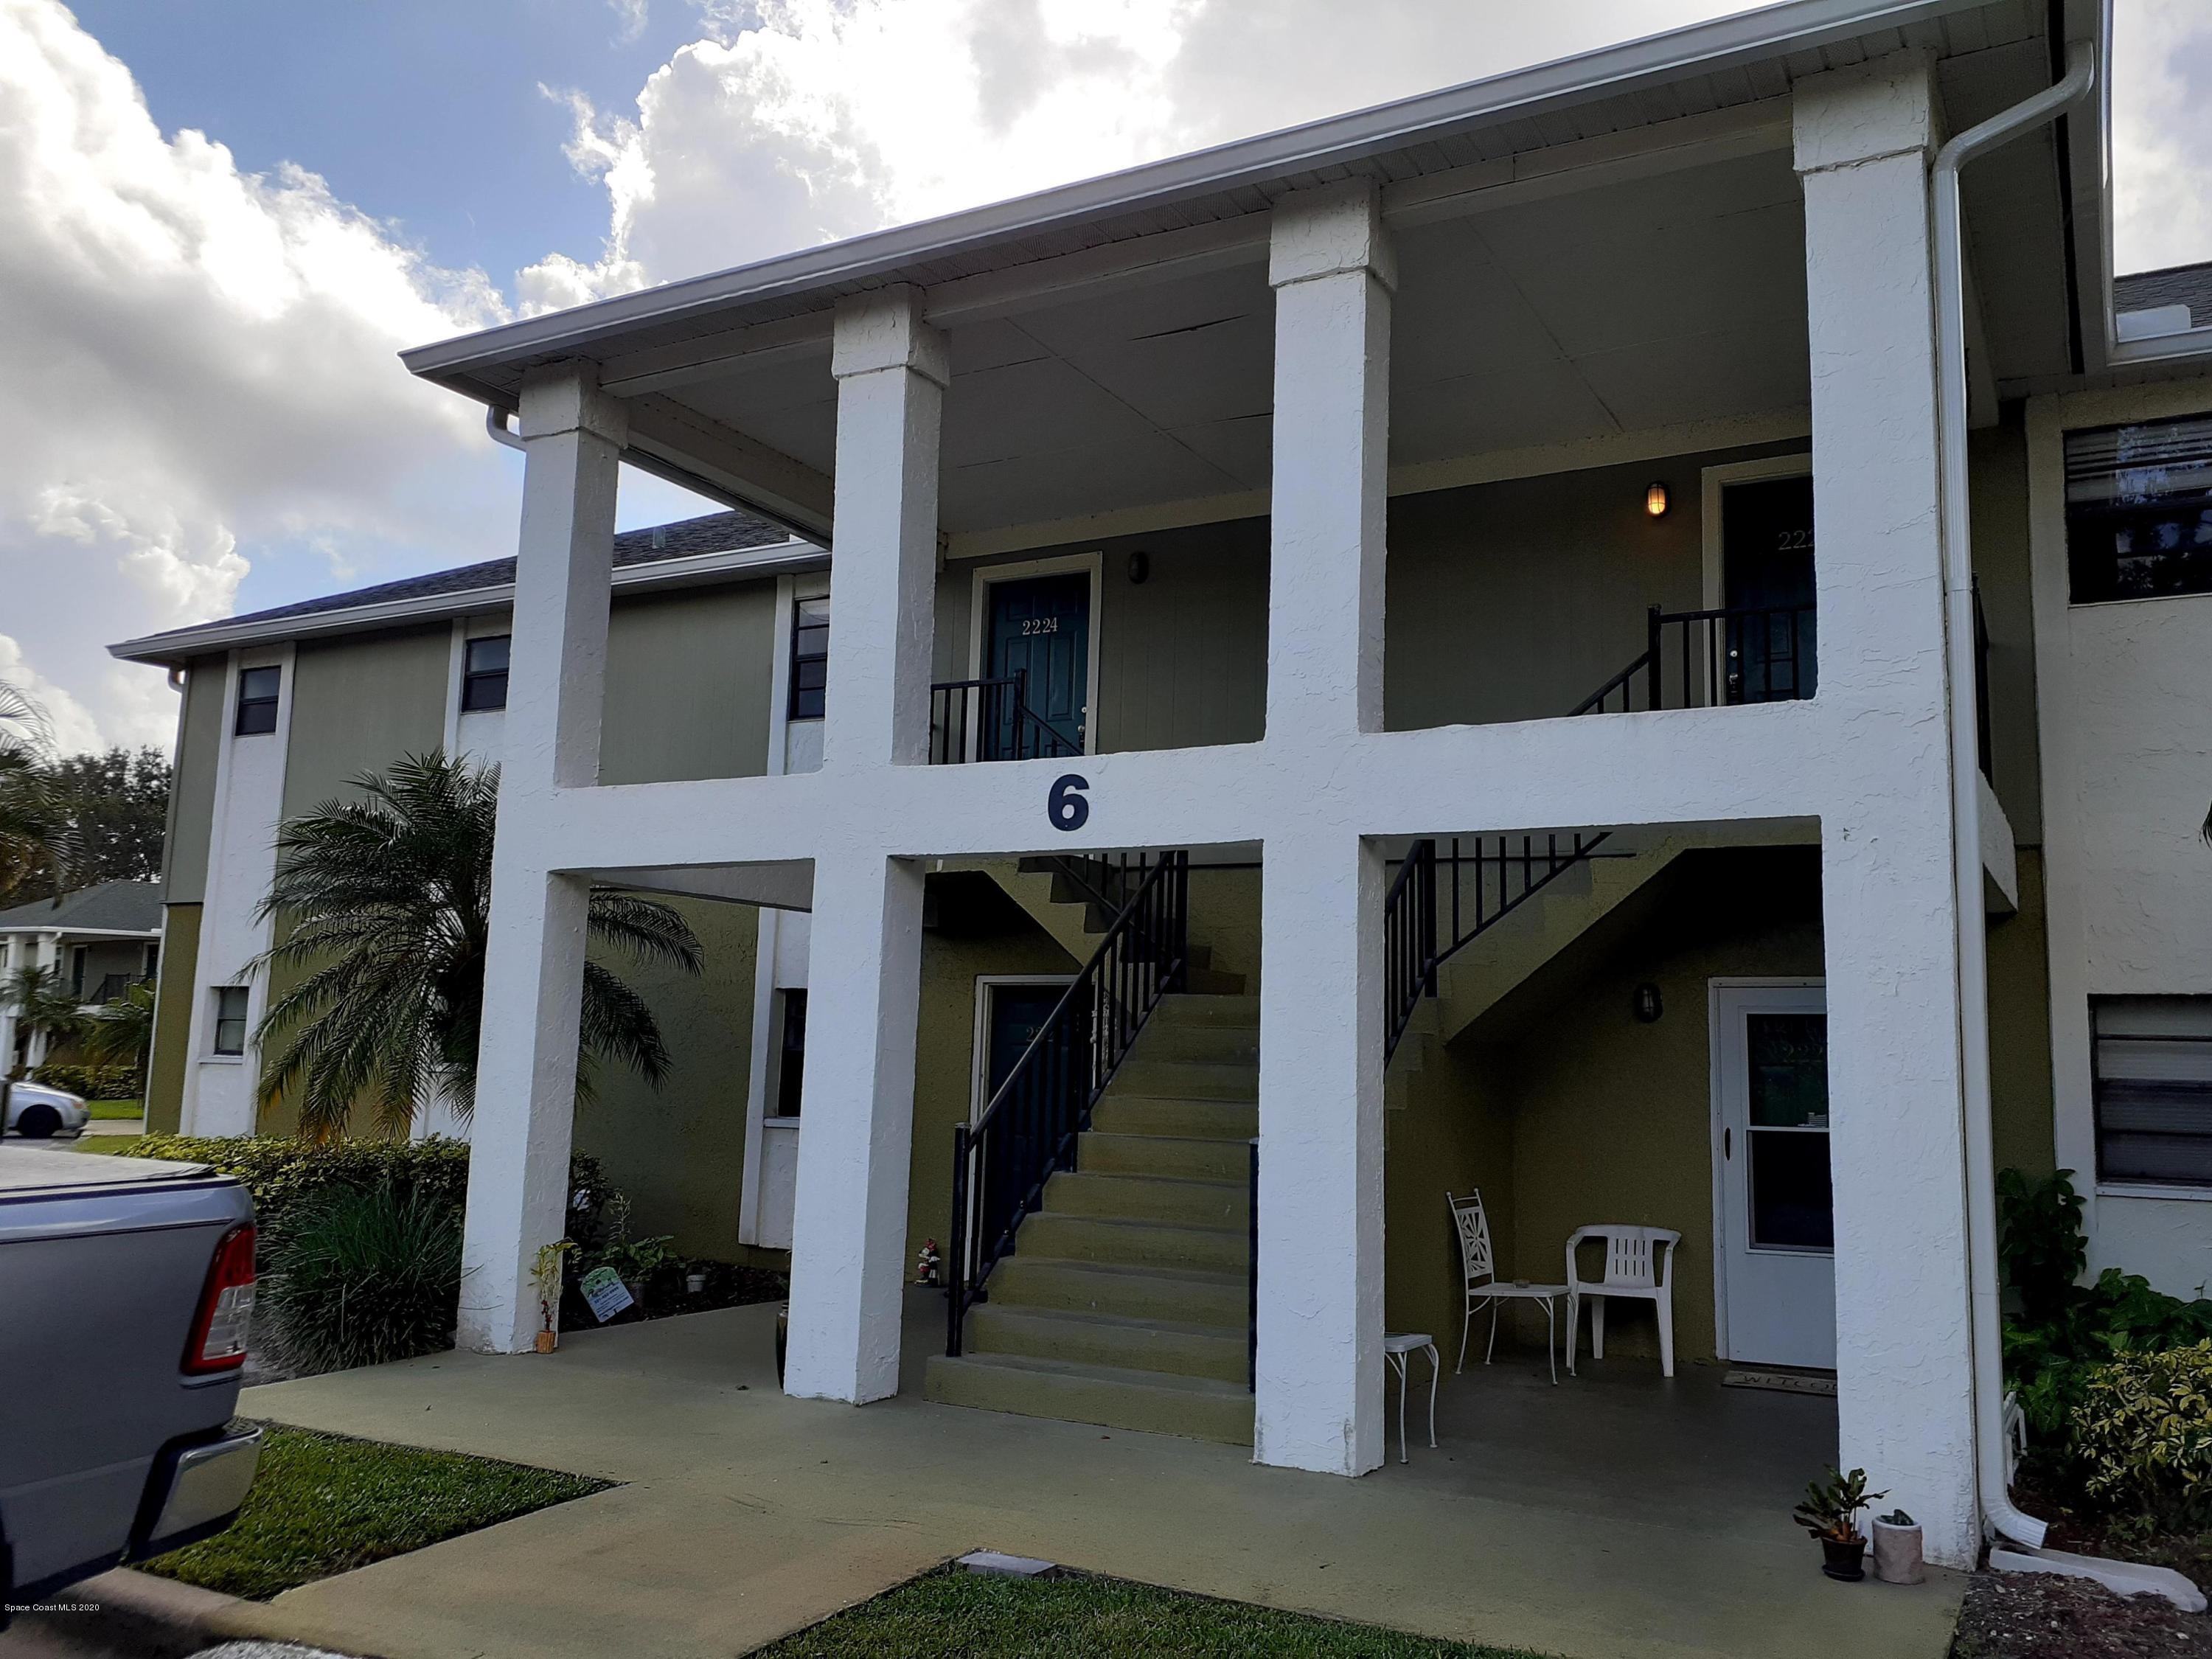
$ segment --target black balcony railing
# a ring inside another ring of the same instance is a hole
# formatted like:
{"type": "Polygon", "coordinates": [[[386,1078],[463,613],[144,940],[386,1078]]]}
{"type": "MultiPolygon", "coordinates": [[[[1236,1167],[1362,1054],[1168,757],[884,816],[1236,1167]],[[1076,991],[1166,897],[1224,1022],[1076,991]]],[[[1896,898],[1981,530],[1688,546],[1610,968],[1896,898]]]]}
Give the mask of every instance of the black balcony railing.
{"type": "Polygon", "coordinates": [[[931,687],[930,764],[1072,757],[1082,753],[1081,742],[1029,708],[1026,674],[937,683],[931,687]]]}
{"type": "Polygon", "coordinates": [[[1668,614],[1654,605],[1648,612],[1645,652],[1573,708],[1570,715],[1726,706],[1809,699],[1816,690],[1816,607],[1807,605],[1723,609],[1668,614]]]}
{"type": "Polygon", "coordinates": [[[967,1309],[984,1298],[983,1283],[997,1261],[1012,1251],[1021,1221],[1040,1206],[1051,1175],[1074,1167],[1079,1140],[1101,1095],[1162,997],[1182,988],[1186,981],[1188,854],[1173,850],[1153,860],[1105,932],[1096,951],[1051,1012],[974,1124],[955,1126],[947,1352],[959,1356],[967,1309]]]}

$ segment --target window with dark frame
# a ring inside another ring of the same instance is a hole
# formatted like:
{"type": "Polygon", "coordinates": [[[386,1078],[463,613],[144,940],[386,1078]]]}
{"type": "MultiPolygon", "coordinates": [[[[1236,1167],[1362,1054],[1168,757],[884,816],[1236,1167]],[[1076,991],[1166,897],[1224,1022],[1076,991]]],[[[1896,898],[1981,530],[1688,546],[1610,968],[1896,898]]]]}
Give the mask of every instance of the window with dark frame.
{"type": "Polygon", "coordinates": [[[241,1055],[245,1052],[247,1018],[248,988],[243,986],[219,987],[214,990],[216,1006],[211,1052],[223,1055],[241,1055]]]}
{"type": "Polygon", "coordinates": [[[510,635],[474,638],[466,641],[459,706],[462,713],[503,710],[507,703],[511,640],[510,635]]]}
{"type": "Polygon", "coordinates": [[[825,707],[830,624],[829,599],[821,598],[796,600],[793,621],[788,718],[794,720],[823,719],[825,707]]]}
{"type": "Polygon", "coordinates": [[[2103,1182],[2212,1188],[2212,996],[2107,996],[2091,999],[2099,1178],[2103,1182]]]}
{"type": "Polygon", "coordinates": [[[2071,601],[2084,604],[2212,592],[2212,413],[2181,418],[2069,432],[2064,441],[2066,532],[2071,601]]]}
{"type": "Polygon", "coordinates": [[[239,675],[239,691],[234,728],[234,735],[272,734],[276,729],[282,676],[280,667],[270,665],[243,669],[239,675]]]}
{"type": "Polygon", "coordinates": [[[775,1115],[784,1119],[800,1115],[805,1055],[806,1017],[808,992],[804,988],[791,988],[781,992],[783,1009],[780,1060],[775,1115]]]}

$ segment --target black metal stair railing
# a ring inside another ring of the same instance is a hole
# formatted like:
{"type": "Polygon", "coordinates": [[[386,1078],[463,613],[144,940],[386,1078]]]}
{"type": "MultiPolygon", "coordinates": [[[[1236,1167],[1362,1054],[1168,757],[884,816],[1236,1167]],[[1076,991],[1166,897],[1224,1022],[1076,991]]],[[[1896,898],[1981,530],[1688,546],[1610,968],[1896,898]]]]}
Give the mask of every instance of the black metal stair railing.
{"type": "Polygon", "coordinates": [[[1022,1220],[1042,1206],[1045,1186],[1054,1173],[1075,1167],[1079,1135],[1087,1128],[1096,1105],[1162,998],[1183,988],[1188,966],[1188,852],[1170,851],[1150,861],[1091,956],[975,1121],[955,1127],[952,1212],[948,1256],[948,1355],[960,1356],[966,1311],[985,1297],[984,1283],[995,1263],[1012,1252],[1022,1220]]]}
{"type": "Polygon", "coordinates": [[[1011,676],[942,682],[931,685],[930,764],[1071,757],[1082,753],[1082,743],[1038,714],[1027,703],[1027,674],[1019,672],[1011,676]]]}
{"type": "Polygon", "coordinates": [[[1816,606],[1808,604],[1790,606],[1743,607],[1669,613],[1655,605],[1647,611],[1646,647],[1641,654],[1570,711],[1570,715],[1718,707],[1809,699],[1816,690],[1816,606]]]}
{"type": "Polygon", "coordinates": [[[1568,872],[1599,858],[1632,855],[1599,851],[1610,832],[1578,830],[1567,833],[1449,838],[1442,848],[1433,837],[1416,842],[1402,862],[1385,899],[1386,1063],[1401,1042],[1422,998],[1437,994],[1439,970],[1452,957],[1568,872]]]}

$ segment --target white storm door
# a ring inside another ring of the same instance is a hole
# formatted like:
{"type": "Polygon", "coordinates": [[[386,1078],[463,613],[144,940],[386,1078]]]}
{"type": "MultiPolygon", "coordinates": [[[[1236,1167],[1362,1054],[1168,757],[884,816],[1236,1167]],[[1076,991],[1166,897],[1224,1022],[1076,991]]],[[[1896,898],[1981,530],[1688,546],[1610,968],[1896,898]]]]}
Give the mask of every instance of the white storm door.
{"type": "Polygon", "coordinates": [[[1832,1370],[1836,1362],[1832,1195],[1830,1172],[1825,991],[1821,984],[1723,984],[1713,985],[1718,1166],[1728,1359],[1832,1370]]]}

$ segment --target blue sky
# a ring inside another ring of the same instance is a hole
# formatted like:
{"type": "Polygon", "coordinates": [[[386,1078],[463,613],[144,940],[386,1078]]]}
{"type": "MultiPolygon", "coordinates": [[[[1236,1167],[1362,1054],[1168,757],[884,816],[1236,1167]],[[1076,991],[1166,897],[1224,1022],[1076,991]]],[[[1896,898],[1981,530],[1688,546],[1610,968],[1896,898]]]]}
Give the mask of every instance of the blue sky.
{"type": "Polygon", "coordinates": [[[634,36],[619,14],[597,0],[395,0],[301,6],[296,0],[79,0],[78,21],[131,69],[161,130],[196,128],[219,138],[250,173],[296,161],[322,174],[337,198],[397,224],[443,266],[477,265],[501,279],[555,248],[594,256],[609,228],[605,191],[578,173],[562,154],[573,118],[539,88],[579,88],[599,106],[618,107],[634,100],[644,79],[699,32],[698,13],[682,3],[646,10],[634,36]]]}
{"type": "MultiPolygon", "coordinates": [[[[170,739],[176,705],[160,673],[112,662],[112,641],[511,550],[520,461],[483,436],[479,410],[404,374],[398,350],[506,319],[743,262],[1743,9],[1743,0],[1363,0],[1352,31],[1337,0],[0,0],[0,676],[44,701],[64,747],[170,739]]],[[[2115,166],[2124,270],[2212,257],[2212,4],[2204,0],[2118,0],[2115,166]]],[[[621,521],[647,524],[705,507],[672,488],[626,474],[621,521]]]]}

